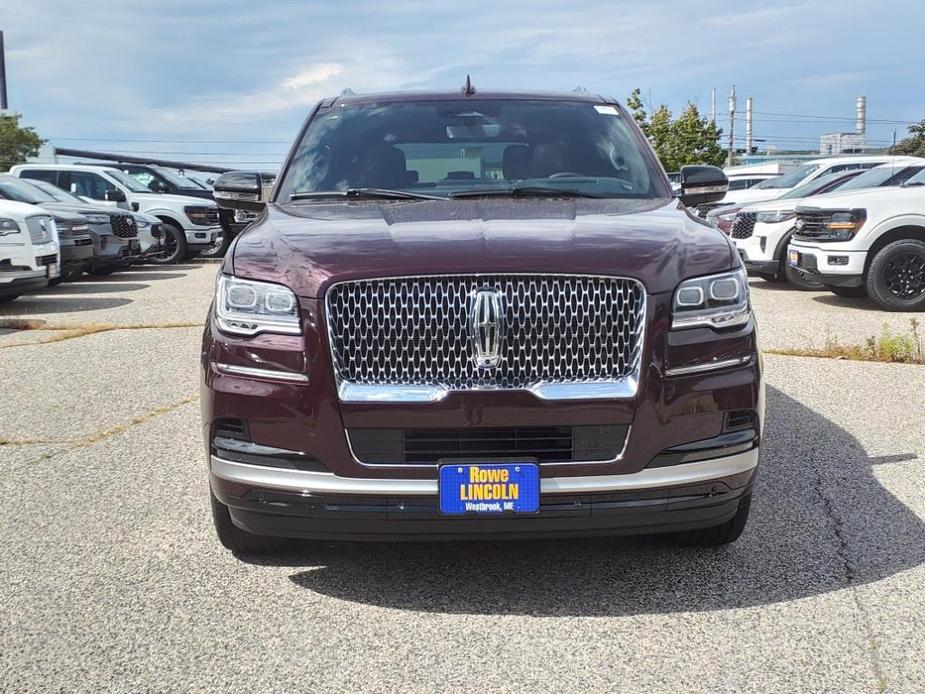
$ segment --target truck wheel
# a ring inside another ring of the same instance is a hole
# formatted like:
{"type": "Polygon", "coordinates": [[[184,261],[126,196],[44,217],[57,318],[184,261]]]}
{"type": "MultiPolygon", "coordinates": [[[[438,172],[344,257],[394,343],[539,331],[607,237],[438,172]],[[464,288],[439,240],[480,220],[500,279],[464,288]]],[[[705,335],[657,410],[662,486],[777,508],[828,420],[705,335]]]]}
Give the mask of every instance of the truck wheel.
{"type": "Polygon", "coordinates": [[[847,298],[863,298],[867,296],[867,291],[863,286],[855,287],[843,287],[828,285],[824,288],[837,296],[847,298]]]}
{"type": "Polygon", "coordinates": [[[282,550],[288,543],[287,539],[253,534],[240,529],[233,524],[228,507],[217,500],[210,489],[211,508],[215,530],[222,545],[237,555],[261,555],[270,554],[282,550]]]}
{"type": "Polygon", "coordinates": [[[169,223],[163,223],[164,236],[159,251],[148,256],[147,259],[151,262],[158,264],[172,264],[180,261],[186,256],[187,248],[186,238],[184,232],[177,227],[169,223]]]}
{"type": "Polygon", "coordinates": [[[867,273],[866,284],[867,293],[879,306],[891,311],[925,311],[925,242],[913,239],[903,239],[889,244],[878,251],[871,262],[867,273]]]}
{"type": "Polygon", "coordinates": [[[692,547],[716,547],[734,542],[739,538],[745,527],[749,515],[752,496],[750,492],[740,500],[737,512],[731,519],[717,526],[678,533],[673,536],[675,544],[692,547]]]}
{"type": "Polygon", "coordinates": [[[792,267],[788,264],[784,264],[783,269],[783,274],[789,284],[800,290],[822,290],[824,287],[820,281],[814,280],[804,273],[796,268],[792,267]]]}

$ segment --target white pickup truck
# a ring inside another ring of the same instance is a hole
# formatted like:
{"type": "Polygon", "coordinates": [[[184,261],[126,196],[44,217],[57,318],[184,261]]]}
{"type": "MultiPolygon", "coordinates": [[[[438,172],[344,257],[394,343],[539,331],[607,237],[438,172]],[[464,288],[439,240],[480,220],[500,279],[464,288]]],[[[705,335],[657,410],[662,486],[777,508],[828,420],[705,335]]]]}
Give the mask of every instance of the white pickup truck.
{"type": "Polygon", "coordinates": [[[851,191],[843,195],[835,193],[816,200],[813,205],[797,207],[793,235],[788,248],[788,263],[818,279],[833,292],[842,296],[868,296],[883,308],[894,311],[925,311],[925,169],[901,186],[851,191]]]}
{"type": "Polygon", "coordinates": [[[60,271],[60,250],[57,232],[52,215],[39,207],[19,202],[0,200],[0,303],[10,301],[22,294],[43,289],[49,281],[58,278],[60,271]]]}
{"type": "Polygon", "coordinates": [[[195,197],[154,193],[133,177],[117,169],[90,165],[42,164],[26,164],[12,167],[9,172],[22,178],[44,180],[88,200],[107,202],[160,219],[164,226],[165,238],[164,244],[169,250],[169,256],[163,259],[169,262],[178,261],[211,247],[222,230],[217,206],[213,201],[195,197]]]}

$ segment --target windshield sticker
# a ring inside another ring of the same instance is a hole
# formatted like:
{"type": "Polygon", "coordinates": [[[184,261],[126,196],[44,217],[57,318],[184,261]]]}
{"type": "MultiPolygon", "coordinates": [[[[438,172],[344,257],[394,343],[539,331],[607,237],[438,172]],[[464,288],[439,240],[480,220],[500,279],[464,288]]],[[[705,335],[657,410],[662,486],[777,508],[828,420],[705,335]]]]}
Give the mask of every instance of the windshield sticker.
{"type": "Polygon", "coordinates": [[[595,105],[594,107],[597,112],[601,114],[619,116],[619,111],[615,106],[605,105],[595,105]]]}

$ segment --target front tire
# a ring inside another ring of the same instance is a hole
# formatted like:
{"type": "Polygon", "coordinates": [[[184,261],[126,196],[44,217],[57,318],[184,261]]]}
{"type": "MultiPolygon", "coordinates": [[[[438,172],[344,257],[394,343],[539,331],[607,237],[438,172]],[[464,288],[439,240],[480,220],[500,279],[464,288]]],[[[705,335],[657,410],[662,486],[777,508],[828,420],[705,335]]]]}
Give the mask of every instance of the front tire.
{"type": "Polygon", "coordinates": [[[752,497],[751,492],[740,500],[736,514],[729,520],[717,526],[678,533],[673,537],[675,544],[691,547],[717,547],[734,542],[740,537],[746,525],[749,515],[752,497]]]}
{"type": "Polygon", "coordinates": [[[146,257],[151,262],[157,264],[170,264],[178,262],[185,258],[187,253],[187,244],[185,234],[182,230],[172,224],[167,223],[163,223],[164,237],[160,246],[161,250],[146,257]]]}
{"type": "Polygon", "coordinates": [[[925,311],[925,242],[914,239],[903,239],[889,244],[878,251],[871,262],[867,273],[866,287],[869,297],[883,308],[890,311],[925,311]]]}
{"type": "Polygon", "coordinates": [[[215,529],[219,540],[223,546],[237,556],[256,556],[270,554],[281,551],[289,542],[283,538],[258,535],[242,530],[233,524],[228,507],[220,502],[210,490],[210,498],[212,515],[215,529]]]}

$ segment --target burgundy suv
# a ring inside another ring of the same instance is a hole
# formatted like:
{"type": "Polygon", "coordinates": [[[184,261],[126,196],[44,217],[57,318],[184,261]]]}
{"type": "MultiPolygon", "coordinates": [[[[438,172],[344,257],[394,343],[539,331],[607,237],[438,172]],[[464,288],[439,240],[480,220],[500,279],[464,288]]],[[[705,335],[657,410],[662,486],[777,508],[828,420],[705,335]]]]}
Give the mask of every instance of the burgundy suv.
{"type": "Polygon", "coordinates": [[[757,339],[744,270],[728,239],[685,208],[721,198],[727,179],[714,167],[686,167],[678,198],[633,118],[615,100],[585,93],[476,93],[470,87],[461,93],[355,95],[326,99],[310,113],[267,201],[259,173],[228,173],[215,184],[216,199],[226,208],[259,210],[260,218],[236,239],[221,268],[203,339],[203,430],[208,456],[214,520],[222,544],[239,554],[273,551],[287,538],[405,540],[667,533],[686,544],[715,545],[736,540],[746,523],[758,461],[764,401],[757,339]]]}

